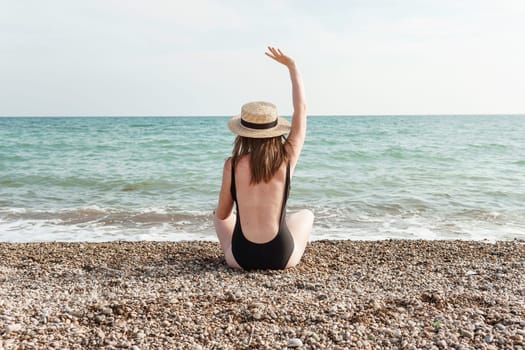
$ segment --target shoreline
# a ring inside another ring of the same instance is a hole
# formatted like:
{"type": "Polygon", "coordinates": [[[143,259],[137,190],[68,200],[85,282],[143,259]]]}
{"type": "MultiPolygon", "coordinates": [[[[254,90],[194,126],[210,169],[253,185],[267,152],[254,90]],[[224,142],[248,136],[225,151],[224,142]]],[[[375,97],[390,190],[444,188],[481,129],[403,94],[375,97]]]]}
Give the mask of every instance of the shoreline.
{"type": "Polygon", "coordinates": [[[302,348],[384,348],[525,349],[525,244],[521,241],[434,241],[412,240],[352,241],[317,240],[309,244],[302,261],[296,268],[282,271],[235,271],[226,266],[218,243],[209,241],[156,242],[149,241],[0,243],[0,350],[49,347],[78,349],[93,348],[118,349],[221,349],[254,348],[283,349],[295,342],[303,343],[302,348]]]}

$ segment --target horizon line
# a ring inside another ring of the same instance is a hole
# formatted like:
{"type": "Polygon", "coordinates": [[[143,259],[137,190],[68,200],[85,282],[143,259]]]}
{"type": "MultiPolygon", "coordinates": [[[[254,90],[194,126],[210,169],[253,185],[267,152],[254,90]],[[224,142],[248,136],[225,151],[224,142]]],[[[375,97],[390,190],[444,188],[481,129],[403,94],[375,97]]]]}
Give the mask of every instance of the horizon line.
{"type": "MultiPolygon", "coordinates": [[[[234,117],[231,115],[212,115],[214,114],[206,115],[196,114],[194,115],[0,115],[0,118],[202,118],[215,117],[219,118],[234,117]]],[[[400,117],[425,116],[433,117],[431,116],[525,116],[525,113],[427,113],[423,114],[411,113],[402,113],[398,114],[392,113],[394,114],[307,114],[308,117],[387,117],[398,116],[400,117]]],[[[283,117],[291,117],[291,115],[283,115],[283,117]]]]}

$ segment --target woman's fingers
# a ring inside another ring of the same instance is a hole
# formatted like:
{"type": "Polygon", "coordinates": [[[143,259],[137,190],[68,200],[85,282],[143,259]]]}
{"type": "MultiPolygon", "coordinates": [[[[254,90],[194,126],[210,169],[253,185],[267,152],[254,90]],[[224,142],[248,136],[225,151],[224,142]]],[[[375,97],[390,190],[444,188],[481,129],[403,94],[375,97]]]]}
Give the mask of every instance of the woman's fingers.
{"type": "Polygon", "coordinates": [[[268,47],[268,48],[272,54],[276,57],[281,56],[283,55],[281,51],[273,47],[268,47]]]}
{"type": "Polygon", "coordinates": [[[265,52],[266,55],[271,58],[282,64],[286,65],[287,66],[292,63],[293,63],[293,60],[289,57],[284,54],[280,49],[269,46],[268,47],[268,51],[270,52],[265,52]]]}

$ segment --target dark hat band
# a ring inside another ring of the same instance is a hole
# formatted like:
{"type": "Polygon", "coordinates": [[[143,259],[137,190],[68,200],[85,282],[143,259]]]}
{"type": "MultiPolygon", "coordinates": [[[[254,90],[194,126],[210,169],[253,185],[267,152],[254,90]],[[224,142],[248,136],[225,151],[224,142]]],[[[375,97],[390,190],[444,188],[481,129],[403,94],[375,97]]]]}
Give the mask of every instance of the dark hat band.
{"type": "Polygon", "coordinates": [[[245,120],[241,118],[241,125],[247,128],[254,129],[262,130],[263,129],[269,129],[274,127],[277,126],[278,122],[278,118],[273,121],[268,123],[261,123],[263,124],[258,123],[254,123],[246,121],[245,120]]]}

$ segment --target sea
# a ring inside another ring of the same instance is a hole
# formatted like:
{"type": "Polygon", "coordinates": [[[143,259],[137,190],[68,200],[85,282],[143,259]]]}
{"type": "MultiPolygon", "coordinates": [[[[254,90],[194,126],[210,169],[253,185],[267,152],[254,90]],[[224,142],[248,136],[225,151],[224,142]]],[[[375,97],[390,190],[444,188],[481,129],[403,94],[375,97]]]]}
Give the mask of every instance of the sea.
{"type": "MultiPolygon", "coordinates": [[[[525,240],[525,115],[412,115],[404,116],[309,116],[307,138],[293,178],[288,213],[308,207],[316,215],[311,240],[334,239],[365,240],[402,239],[449,240],[525,240]]],[[[4,117],[0,119],[0,242],[150,240],[160,241],[205,240],[216,241],[212,220],[212,212],[217,202],[224,160],[230,155],[234,136],[226,127],[228,117],[4,117]]]]}

